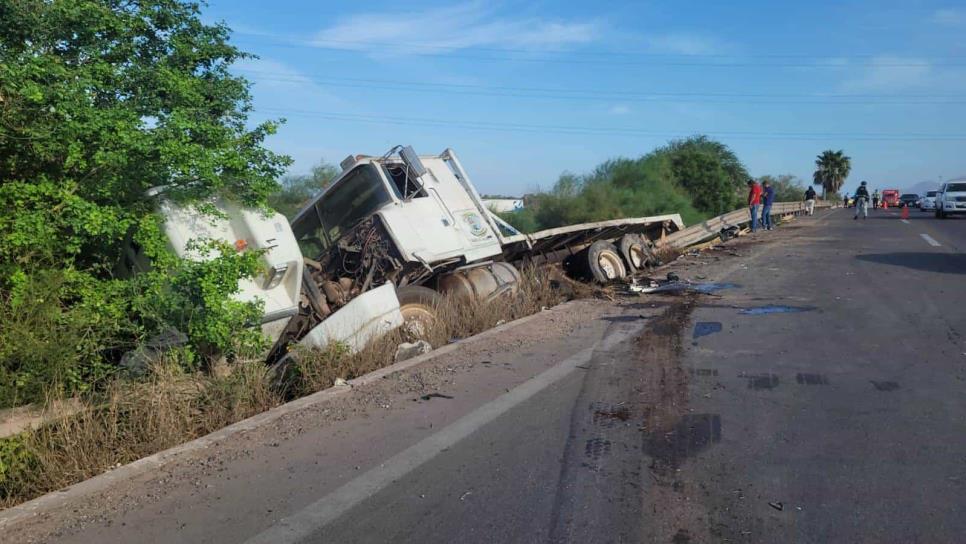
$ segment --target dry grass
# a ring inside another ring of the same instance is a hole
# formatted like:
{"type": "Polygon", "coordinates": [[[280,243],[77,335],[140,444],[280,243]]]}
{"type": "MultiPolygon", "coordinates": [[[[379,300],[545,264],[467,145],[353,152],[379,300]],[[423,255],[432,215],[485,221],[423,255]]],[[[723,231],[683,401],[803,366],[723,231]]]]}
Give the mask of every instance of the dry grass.
{"type": "Polygon", "coordinates": [[[0,478],[0,507],[8,507],[53,490],[68,486],[116,467],[198,437],[277,405],[282,398],[273,389],[261,362],[238,363],[229,375],[217,377],[204,374],[183,374],[170,365],[159,364],[148,380],[143,382],[117,381],[95,397],[85,399],[85,408],[76,414],[16,437],[26,452],[20,464],[0,478]]]}
{"type": "MultiPolygon", "coordinates": [[[[399,330],[371,344],[360,353],[351,354],[336,345],[326,350],[303,352],[297,364],[282,382],[276,381],[261,362],[238,363],[228,375],[186,374],[170,364],[159,364],[146,380],[137,382],[118,380],[93,397],[85,400],[86,407],[77,414],[13,438],[16,448],[0,449],[0,507],[9,507],[47,492],[68,486],[116,467],[201,436],[277,405],[287,399],[305,395],[331,386],[336,378],[351,379],[393,363],[397,344],[412,339],[399,330]]],[[[565,279],[558,269],[545,268],[538,270],[527,270],[517,293],[486,302],[468,302],[445,298],[438,309],[438,317],[425,333],[425,339],[437,347],[555,305],[567,298],[591,295],[593,291],[585,286],[565,279]]]]}
{"type": "Polygon", "coordinates": [[[564,275],[554,268],[528,269],[522,272],[523,279],[516,294],[502,296],[490,301],[467,301],[445,296],[437,311],[437,319],[418,338],[399,330],[371,344],[358,354],[349,354],[337,345],[324,350],[304,351],[299,354],[298,362],[286,381],[291,396],[300,396],[332,386],[336,378],[351,379],[393,364],[397,347],[400,343],[422,339],[427,341],[436,349],[454,340],[472,336],[500,324],[535,313],[577,296],[590,296],[592,288],[575,282],[573,287],[562,289],[564,275]]]}

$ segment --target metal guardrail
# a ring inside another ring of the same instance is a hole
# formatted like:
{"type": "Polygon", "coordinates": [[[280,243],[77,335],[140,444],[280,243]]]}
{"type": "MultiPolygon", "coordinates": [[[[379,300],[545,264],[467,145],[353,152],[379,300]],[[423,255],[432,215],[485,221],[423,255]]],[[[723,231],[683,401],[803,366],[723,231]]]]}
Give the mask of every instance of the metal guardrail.
{"type": "MultiPolygon", "coordinates": [[[[740,227],[751,222],[750,214],[748,208],[743,208],[701,222],[671,234],[656,243],[658,248],[667,247],[677,249],[683,249],[718,236],[722,230],[732,227],[740,227]]],[[[780,202],[772,205],[771,216],[794,215],[805,213],[805,202],[780,202]]],[[[815,208],[829,208],[834,204],[829,201],[816,201],[815,208]]]]}

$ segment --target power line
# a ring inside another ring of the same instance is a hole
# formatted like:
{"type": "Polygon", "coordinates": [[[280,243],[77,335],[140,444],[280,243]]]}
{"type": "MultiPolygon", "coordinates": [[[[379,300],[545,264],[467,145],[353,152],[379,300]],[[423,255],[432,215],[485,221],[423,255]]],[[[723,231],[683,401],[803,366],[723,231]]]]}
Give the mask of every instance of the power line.
{"type": "Polygon", "coordinates": [[[603,101],[612,100],[642,102],[752,103],[761,104],[878,104],[889,105],[928,104],[952,105],[966,103],[962,95],[897,95],[829,94],[810,95],[806,94],[742,93],[670,92],[645,92],[580,89],[561,89],[461,84],[429,83],[424,82],[306,76],[241,69],[242,74],[251,74],[255,81],[268,81],[298,83],[310,82],[325,86],[447,94],[568,100],[603,101]]]}
{"type": "MultiPolygon", "coordinates": [[[[966,66],[966,57],[947,56],[933,57],[919,61],[879,61],[880,56],[866,55],[837,56],[827,59],[811,56],[763,54],[743,55],[709,54],[662,54],[638,52],[599,51],[544,50],[453,46],[397,42],[379,42],[324,39],[312,40],[281,40],[270,36],[270,40],[244,39],[258,45],[273,47],[324,49],[347,52],[365,52],[373,48],[385,48],[387,54],[398,54],[402,51],[406,55],[455,58],[475,60],[567,64],[586,64],[715,67],[800,67],[823,68],[853,68],[857,66],[890,67],[966,66]],[[466,54],[467,50],[495,53],[491,55],[466,54]],[[740,61],[736,59],[769,59],[765,62],[740,61]],[[547,57],[555,54],[566,54],[568,58],[547,57]],[[801,59],[778,62],[773,59],[801,59]]],[[[264,37],[260,33],[246,35],[264,37]]]]}
{"type": "Polygon", "coordinates": [[[488,121],[458,120],[445,120],[396,116],[355,114],[309,110],[270,108],[259,108],[256,112],[277,115],[288,115],[309,116],[333,121],[448,128],[491,131],[529,133],[549,133],[575,135],[634,136],[646,136],[668,138],[684,137],[693,134],[704,134],[735,139],[815,140],[876,141],[966,141],[966,134],[894,133],[860,133],[749,131],[681,131],[677,132],[651,131],[627,127],[593,127],[515,123],[500,123],[488,121]]]}

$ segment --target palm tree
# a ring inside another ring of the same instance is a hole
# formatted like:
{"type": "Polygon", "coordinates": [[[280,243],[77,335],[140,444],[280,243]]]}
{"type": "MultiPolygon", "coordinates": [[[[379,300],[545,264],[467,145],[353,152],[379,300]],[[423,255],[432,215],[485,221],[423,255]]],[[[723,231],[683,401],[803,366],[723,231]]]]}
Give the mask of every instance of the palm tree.
{"type": "Polygon", "coordinates": [[[817,168],[813,176],[813,181],[815,185],[821,185],[823,189],[823,200],[829,192],[834,193],[839,191],[843,185],[851,170],[851,157],[845,156],[843,150],[834,151],[830,149],[822,152],[817,158],[815,162],[817,168]]]}

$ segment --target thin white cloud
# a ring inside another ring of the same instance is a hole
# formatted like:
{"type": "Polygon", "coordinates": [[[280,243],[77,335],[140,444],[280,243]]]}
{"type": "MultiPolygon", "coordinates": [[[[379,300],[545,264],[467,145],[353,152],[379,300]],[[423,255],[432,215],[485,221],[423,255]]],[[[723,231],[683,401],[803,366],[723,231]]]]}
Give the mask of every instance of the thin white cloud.
{"type": "Polygon", "coordinates": [[[379,56],[390,56],[409,53],[434,52],[479,47],[522,49],[535,52],[559,50],[593,42],[601,33],[600,23],[592,22],[570,22],[533,17],[503,17],[485,3],[475,1],[452,6],[407,13],[404,17],[398,13],[375,12],[352,15],[317,33],[313,41],[320,46],[362,51],[379,56]]]}
{"type": "Polygon", "coordinates": [[[720,53],[725,49],[723,45],[713,38],[691,33],[670,33],[653,36],[647,39],[649,44],[654,50],[667,53],[689,55],[702,55],[720,53]]]}
{"type": "Polygon", "coordinates": [[[936,76],[934,66],[927,60],[918,58],[884,55],[873,57],[870,63],[841,84],[842,90],[851,92],[864,91],[896,91],[922,87],[933,84],[936,76]]]}
{"type": "Polygon", "coordinates": [[[232,65],[233,70],[253,83],[256,106],[276,108],[291,107],[304,107],[309,104],[313,108],[340,106],[345,106],[346,102],[296,69],[282,62],[268,58],[242,59],[232,65]]]}
{"type": "Polygon", "coordinates": [[[615,115],[626,115],[631,113],[631,109],[627,105],[619,104],[613,106],[608,110],[610,114],[615,115]]]}
{"type": "Polygon", "coordinates": [[[947,26],[961,26],[966,25],[966,9],[946,8],[944,9],[939,9],[934,12],[931,19],[935,23],[947,26]]]}

